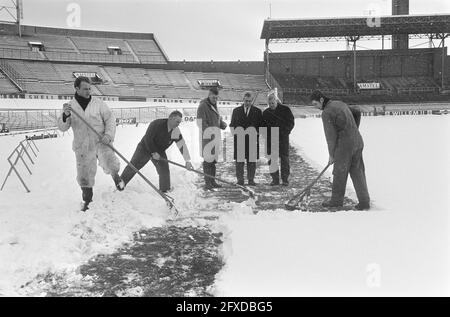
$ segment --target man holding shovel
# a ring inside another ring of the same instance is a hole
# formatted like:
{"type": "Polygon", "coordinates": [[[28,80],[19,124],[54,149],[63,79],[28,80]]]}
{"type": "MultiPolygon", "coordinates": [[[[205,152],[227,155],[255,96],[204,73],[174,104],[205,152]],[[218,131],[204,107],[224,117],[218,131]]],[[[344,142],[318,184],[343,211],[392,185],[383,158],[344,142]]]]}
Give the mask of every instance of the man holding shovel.
{"type": "MultiPolygon", "coordinates": [[[[165,193],[169,191],[171,187],[169,164],[165,151],[175,142],[186,163],[187,169],[193,169],[190,159],[190,155],[178,125],[182,122],[182,114],[178,111],[173,111],[167,119],[158,119],[151,122],[144,136],[138,145],[131,160],[131,164],[138,170],[142,169],[150,159],[155,166],[159,176],[159,188],[161,192],[165,193]]],[[[121,177],[125,184],[129,183],[137,172],[128,165],[122,173],[121,177]]]]}
{"type": "Polygon", "coordinates": [[[342,207],[345,193],[348,174],[350,174],[359,202],[355,207],[358,210],[365,210],[370,209],[370,199],[367,187],[364,164],[362,154],[364,145],[362,137],[358,130],[359,118],[356,113],[349,108],[346,104],[340,101],[331,100],[324,95],[319,91],[314,91],[311,96],[311,101],[314,107],[323,110],[322,115],[322,119],[329,152],[329,164],[334,163],[332,191],[332,196],[330,200],[322,203],[323,207],[342,207]]]}
{"type": "Polygon", "coordinates": [[[74,98],[63,106],[63,112],[57,121],[58,128],[63,132],[72,127],[74,136],[72,148],[75,153],[77,168],[77,180],[82,192],[82,197],[83,201],[81,210],[85,211],[89,208],[89,204],[93,198],[93,189],[97,167],[97,161],[103,169],[105,173],[111,175],[116,186],[120,191],[123,187],[123,183],[118,174],[120,167],[120,163],[114,152],[108,145],[114,141],[116,129],[116,120],[112,111],[102,100],[92,97],[90,93],[90,80],[85,77],[78,77],[75,81],[74,86],[76,90],[74,98]],[[101,138],[87,127],[85,123],[77,116],[72,116],[72,110],[74,111],[93,127],[93,129],[101,136],[101,138]]]}

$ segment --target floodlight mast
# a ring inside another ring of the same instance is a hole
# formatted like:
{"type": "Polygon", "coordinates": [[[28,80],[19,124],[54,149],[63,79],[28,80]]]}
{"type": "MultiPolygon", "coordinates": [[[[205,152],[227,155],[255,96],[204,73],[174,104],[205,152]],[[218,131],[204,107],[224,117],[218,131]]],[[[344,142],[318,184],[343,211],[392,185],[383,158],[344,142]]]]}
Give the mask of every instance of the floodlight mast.
{"type": "Polygon", "coordinates": [[[22,0],[0,0],[0,22],[7,23],[12,23],[17,25],[18,35],[20,38],[22,35],[21,24],[21,20],[23,17],[22,0]]]}

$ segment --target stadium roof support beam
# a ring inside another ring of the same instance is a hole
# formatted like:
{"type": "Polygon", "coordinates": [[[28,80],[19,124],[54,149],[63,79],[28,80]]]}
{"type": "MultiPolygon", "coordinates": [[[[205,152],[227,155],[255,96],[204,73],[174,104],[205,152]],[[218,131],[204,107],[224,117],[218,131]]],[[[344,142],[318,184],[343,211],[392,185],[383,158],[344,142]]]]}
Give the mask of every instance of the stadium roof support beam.
{"type": "MultiPolygon", "coordinates": [[[[330,18],[302,19],[277,19],[279,20],[268,19],[264,21],[263,27],[260,38],[266,40],[266,49],[267,61],[269,57],[269,43],[289,43],[331,41],[344,39],[353,42],[354,67],[353,82],[356,90],[356,41],[366,38],[370,39],[377,38],[382,40],[384,50],[384,37],[387,36],[395,37],[397,35],[407,36],[410,38],[424,38],[428,39],[432,42],[433,39],[441,39],[442,53],[441,85],[444,89],[445,38],[450,34],[450,15],[446,14],[438,14],[434,15],[402,15],[375,17],[370,16],[362,17],[330,18]]],[[[269,63],[266,64],[268,69],[269,63]]]]}
{"type": "Polygon", "coordinates": [[[441,89],[444,90],[445,88],[445,61],[446,57],[445,48],[445,39],[450,36],[450,34],[448,33],[442,33],[438,34],[435,34],[435,38],[440,39],[441,41],[439,45],[442,49],[441,58],[441,89]]]}
{"type": "Polygon", "coordinates": [[[420,34],[443,33],[450,33],[450,15],[439,14],[437,15],[406,15],[373,17],[358,17],[336,18],[300,19],[265,20],[263,26],[261,35],[261,39],[270,39],[307,38],[361,36],[375,36],[405,34],[420,34]]]}
{"type": "MultiPolygon", "coordinates": [[[[348,38],[343,36],[339,37],[335,36],[336,37],[319,37],[297,38],[284,38],[268,39],[269,42],[274,44],[281,43],[318,43],[320,42],[343,41],[348,38]]],[[[373,35],[369,36],[360,36],[360,40],[388,40],[392,38],[392,35],[373,35]]],[[[436,34],[410,34],[408,39],[437,39],[436,34]]]]}
{"type": "Polygon", "coordinates": [[[347,38],[347,43],[350,42],[354,43],[353,44],[353,88],[355,92],[357,90],[357,86],[356,69],[356,43],[360,38],[360,36],[350,36],[348,37],[347,38]]]}

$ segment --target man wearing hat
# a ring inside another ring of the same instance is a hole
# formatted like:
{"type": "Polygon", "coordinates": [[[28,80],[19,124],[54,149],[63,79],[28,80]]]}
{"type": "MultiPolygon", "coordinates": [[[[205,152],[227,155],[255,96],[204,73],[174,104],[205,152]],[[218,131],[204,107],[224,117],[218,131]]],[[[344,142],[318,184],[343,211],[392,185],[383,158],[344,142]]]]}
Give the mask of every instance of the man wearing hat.
{"type": "MultiPolygon", "coordinates": [[[[203,172],[208,175],[215,177],[216,175],[216,164],[218,160],[219,150],[221,143],[221,130],[226,130],[227,124],[222,119],[222,118],[218,111],[217,103],[219,92],[218,87],[212,87],[209,91],[208,97],[201,101],[197,110],[197,124],[199,128],[199,132],[201,148],[201,153],[200,153],[204,160],[203,165],[203,172]]],[[[209,190],[222,187],[213,178],[205,176],[205,189],[209,190]]]]}

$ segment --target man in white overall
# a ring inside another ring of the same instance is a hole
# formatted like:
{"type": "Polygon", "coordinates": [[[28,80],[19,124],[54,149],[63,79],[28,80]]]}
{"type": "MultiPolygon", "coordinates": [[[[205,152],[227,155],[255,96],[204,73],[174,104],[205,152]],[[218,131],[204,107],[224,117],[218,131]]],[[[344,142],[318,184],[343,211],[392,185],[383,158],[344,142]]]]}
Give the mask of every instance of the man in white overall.
{"type": "Polygon", "coordinates": [[[92,98],[90,90],[90,80],[85,77],[78,77],[74,84],[76,91],[74,98],[68,103],[64,104],[62,113],[57,121],[58,128],[62,131],[67,131],[71,126],[74,136],[72,148],[75,153],[77,168],[77,181],[82,190],[82,195],[83,201],[81,210],[86,212],[93,197],[93,187],[95,183],[95,177],[97,169],[97,159],[99,164],[103,169],[105,173],[111,175],[117,188],[122,191],[125,185],[118,174],[120,167],[120,163],[114,152],[108,145],[114,141],[116,126],[116,120],[114,115],[110,108],[101,100],[97,98],[92,98]],[[85,119],[102,137],[100,140],[96,134],[92,131],[75,115],[70,114],[72,110],[85,119]]]}

